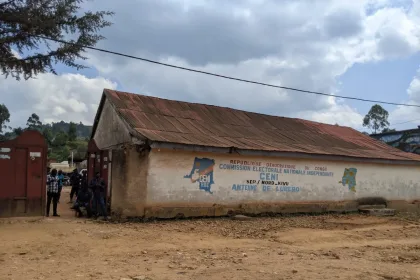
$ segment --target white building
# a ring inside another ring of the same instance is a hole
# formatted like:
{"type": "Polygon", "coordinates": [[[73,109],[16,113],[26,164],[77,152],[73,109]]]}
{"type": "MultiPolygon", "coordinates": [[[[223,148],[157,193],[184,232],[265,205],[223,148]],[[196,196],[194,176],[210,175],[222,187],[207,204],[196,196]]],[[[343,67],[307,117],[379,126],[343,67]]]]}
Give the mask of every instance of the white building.
{"type": "Polygon", "coordinates": [[[210,216],[225,215],[232,212],[254,213],[271,212],[294,212],[347,211],[356,210],[361,199],[374,198],[385,200],[389,208],[419,210],[420,188],[420,156],[403,152],[371,138],[351,128],[318,123],[304,120],[272,116],[213,106],[167,100],[105,89],[95,120],[92,136],[100,150],[109,150],[111,201],[112,210],[125,216],[163,217],[188,216],[210,216]]]}
{"type": "Polygon", "coordinates": [[[70,168],[71,168],[71,167],[68,161],[63,161],[59,163],[50,163],[50,168],[52,169],[56,169],[58,170],[62,169],[66,169],[66,170],[70,168]]]}

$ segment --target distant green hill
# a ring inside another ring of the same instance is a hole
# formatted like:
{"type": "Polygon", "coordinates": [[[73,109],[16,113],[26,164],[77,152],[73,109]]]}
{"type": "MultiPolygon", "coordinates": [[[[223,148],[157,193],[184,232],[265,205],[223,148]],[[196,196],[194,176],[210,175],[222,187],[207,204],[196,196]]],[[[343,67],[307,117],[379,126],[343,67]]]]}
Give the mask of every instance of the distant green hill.
{"type": "Polygon", "coordinates": [[[48,144],[48,158],[57,160],[59,162],[71,159],[71,155],[73,152],[73,161],[81,161],[85,159],[86,152],[92,129],[92,126],[85,125],[81,123],[76,124],[76,134],[73,129],[70,133],[70,123],[62,121],[55,123],[43,124],[39,121],[39,117],[35,114],[30,117],[31,121],[30,124],[23,128],[19,127],[0,135],[0,142],[10,140],[16,138],[28,128],[40,131],[44,136],[48,144]]]}
{"type": "Polygon", "coordinates": [[[92,126],[88,126],[81,123],[76,124],[76,131],[77,139],[72,141],[68,139],[69,134],[70,123],[62,121],[57,123],[45,124],[42,125],[42,130],[44,135],[49,143],[49,158],[53,158],[60,162],[66,160],[71,160],[71,154],[73,151],[73,157],[74,161],[83,161],[87,151],[88,141],[90,137],[92,129],[92,126]],[[50,131],[49,133],[46,133],[46,129],[50,131]]]}
{"type": "MultiPolygon", "coordinates": [[[[58,132],[62,131],[67,133],[69,129],[70,125],[71,124],[66,122],[63,121],[55,123],[47,124],[42,125],[42,128],[50,128],[54,134],[58,133],[58,132]]],[[[92,126],[85,125],[81,123],[77,124],[76,123],[77,129],[77,137],[80,138],[90,138],[91,133],[92,129],[92,126]]]]}

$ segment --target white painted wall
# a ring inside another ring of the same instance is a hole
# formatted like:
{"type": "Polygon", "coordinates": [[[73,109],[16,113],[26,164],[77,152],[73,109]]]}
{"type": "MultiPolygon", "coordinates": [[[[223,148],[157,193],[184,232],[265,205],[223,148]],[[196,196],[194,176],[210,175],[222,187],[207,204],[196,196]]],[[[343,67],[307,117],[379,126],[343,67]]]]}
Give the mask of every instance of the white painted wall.
{"type": "Polygon", "coordinates": [[[160,150],[151,150],[147,182],[147,205],[181,204],[212,203],[228,204],[246,202],[292,202],[335,201],[354,200],[358,198],[374,196],[381,197],[390,200],[412,200],[420,198],[420,167],[411,166],[373,164],[346,162],[327,162],[290,159],[255,157],[245,157],[238,155],[207,154],[184,152],[175,152],[160,150]],[[183,177],[191,172],[195,157],[212,159],[215,163],[213,171],[214,183],[211,187],[211,193],[199,189],[199,182],[192,183],[190,179],[183,177]],[[249,185],[246,180],[263,180],[267,172],[278,176],[278,181],[288,183],[290,188],[278,188],[274,186],[269,190],[264,190],[260,181],[255,190],[235,190],[234,185],[249,185]],[[343,176],[345,168],[357,168],[355,192],[351,191],[347,185],[343,186],[340,182],[343,176]],[[286,173],[285,169],[291,170],[292,168],[277,167],[282,173],[259,171],[259,167],[265,168],[268,164],[277,165],[290,165],[296,170],[301,170],[305,175],[286,173]],[[231,164],[231,160],[236,160],[260,163],[260,166],[244,165],[237,164],[238,169],[242,166],[250,166],[251,171],[227,170],[225,164],[231,164]],[[327,171],[329,176],[320,176],[320,174],[309,175],[310,171],[314,172],[317,167],[327,171]]]}

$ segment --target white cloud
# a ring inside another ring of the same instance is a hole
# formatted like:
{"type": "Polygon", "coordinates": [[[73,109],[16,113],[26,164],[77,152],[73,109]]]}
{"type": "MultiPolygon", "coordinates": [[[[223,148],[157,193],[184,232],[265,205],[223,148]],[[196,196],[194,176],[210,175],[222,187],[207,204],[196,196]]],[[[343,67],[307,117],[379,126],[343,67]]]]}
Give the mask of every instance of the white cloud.
{"type": "MultiPolygon", "coordinates": [[[[204,1],[186,9],[176,0],[162,6],[162,1],[148,1],[138,17],[133,17],[117,18],[137,27],[128,45],[122,46],[117,38],[126,31],[116,26],[106,35],[110,40],[103,43],[104,48],[124,51],[144,57],[150,57],[160,61],[200,70],[269,83],[331,93],[336,91],[336,79],[355,63],[363,63],[410,55],[418,51],[420,25],[416,24],[417,17],[403,5],[398,6],[388,1],[293,1],[289,2],[267,1],[228,2],[204,1]]],[[[90,62],[103,76],[116,78],[125,90],[168,98],[219,105],[277,115],[308,118],[313,120],[361,128],[362,116],[356,109],[334,99],[225,80],[167,68],[133,60],[100,55],[92,53],[90,62]]],[[[104,8],[110,2],[104,1],[104,8]]]]}
{"type": "Polygon", "coordinates": [[[408,90],[407,88],[407,92],[409,96],[415,103],[420,104],[420,68],[417,72],[417,74],[413,79],[410,84],[408,90]]]}
{"type": "MultiPolygon", "coordinates": [[[[168,0],[130,1],[130,5],[115,5],[115,0],[86,1],[86,9],[96,9],[99,2],[101,9],[116,11],[115,25],[103,31],[108,40],[101,42],[100,47],[195,69],[274,84],[330,93],[337,92],[337,78],[355,64],[409,56],[419,51],[420,37],[420,17],[418,0],[412,5],[406,0],[357,0],[353,1],[331,0],[314,1],[310,0],[291,1],[263,0],[254,1],[196,0],[168,0]]],[[[91,123],[103,88],[117,86],[111,81],[117,81],[122,90],[180,100],[218,105],[276,115],[307,118],[318,121],[361,128],[362,116],[356,109],[349,106],[343,100],[248,84],[172,69],[122,57],[90,52],[88,63],[97,70],[102,77],[90,79],[80,75],[66,74],[60,76],[42,75],[36,81],[15,83],[8,82],[0,87],[19,93],[20,102],[24,105],[25,122],[33,106],[45,120],[80,120],[91,123]],[[26,93],[28,89],[35,89],[35,93],[26,93]]]]}
{"type": "Polygon", "coordinates": [[[420,38],[419,36],[420,28],[416,22],[414,17],[410,16],[410,14],[404,11],[403,8],[387,8],[389,9],[378,10],[374,15],[367,19],[366,24],[367,35],[374,36],[378,45],[378,53],[384,57],[390,58],[409,55],[420,50],[420,38]]]}
{"type": "MultiPolygon", "coordinates": [[[[416,123],[420,124],[420,107],[414,107],[398,106],[395,110],[390,113],[390,119],[391,127],[394,128],[393,124],[405,123],[394,127],[397,129],[400,129],[406,127],[413,127],[416,123]]],[[[406,103],[420,106],[420,66],[416,74],[413,78],[407,90],[407,92],[409,99],[406,103]]]]}
{"type": "Polygon", "coordinates": [[[82,122],[86,124],[91,124],[93,120],[102,92],[103,88],[116,88],[116,83],[102,77],[91,78],[78,74],[64,74],[57,76],[50,74],[41,74],[36,79],[16,81],[17,80],[1,78],[0,89],[2,93],[2,100],[11,112],[11,126],[24,126],[30,114],[34,113],[38,114],[43,122],[55,122],[63,120],[66,121],[82,122]]]}
{"type": "Polygon", "coordinates": [[[326,109],[320,111],[302,112],[301,115],[302,118],[324,123],[333,124],[337,124],[343,126],[347,126],[356,128],[360,127],[363,119],[362,115],[357,112],[357,110],[346,105],[333,104],[332,106],[326,109]]]}

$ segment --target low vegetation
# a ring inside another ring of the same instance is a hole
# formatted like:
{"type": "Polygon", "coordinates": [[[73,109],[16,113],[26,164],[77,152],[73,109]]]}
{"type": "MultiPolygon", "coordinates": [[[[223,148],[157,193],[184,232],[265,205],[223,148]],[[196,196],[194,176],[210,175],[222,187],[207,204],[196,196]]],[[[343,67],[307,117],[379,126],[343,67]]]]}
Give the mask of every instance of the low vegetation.
{"type": "Polygon", "coordinates": [[[58,162],[68,160],[72,153],[75,160],[84,158],[87,150],[87,146],[92,127],[91,126],[87,126],[82,123],[77,124],[72,122],[68,123],[63,121],[55,123],[43,124],[38,115],[34,113],[29,116],[25,127],[17,127],[13,128],[7,125],[10,121],[10,113],[5,105],[0,105],[0,141],[10,140],[15,138],[21,134],[26,130],[37,130],[43,134],[48,144],[48,158],[54,159],[58,162]]]}

